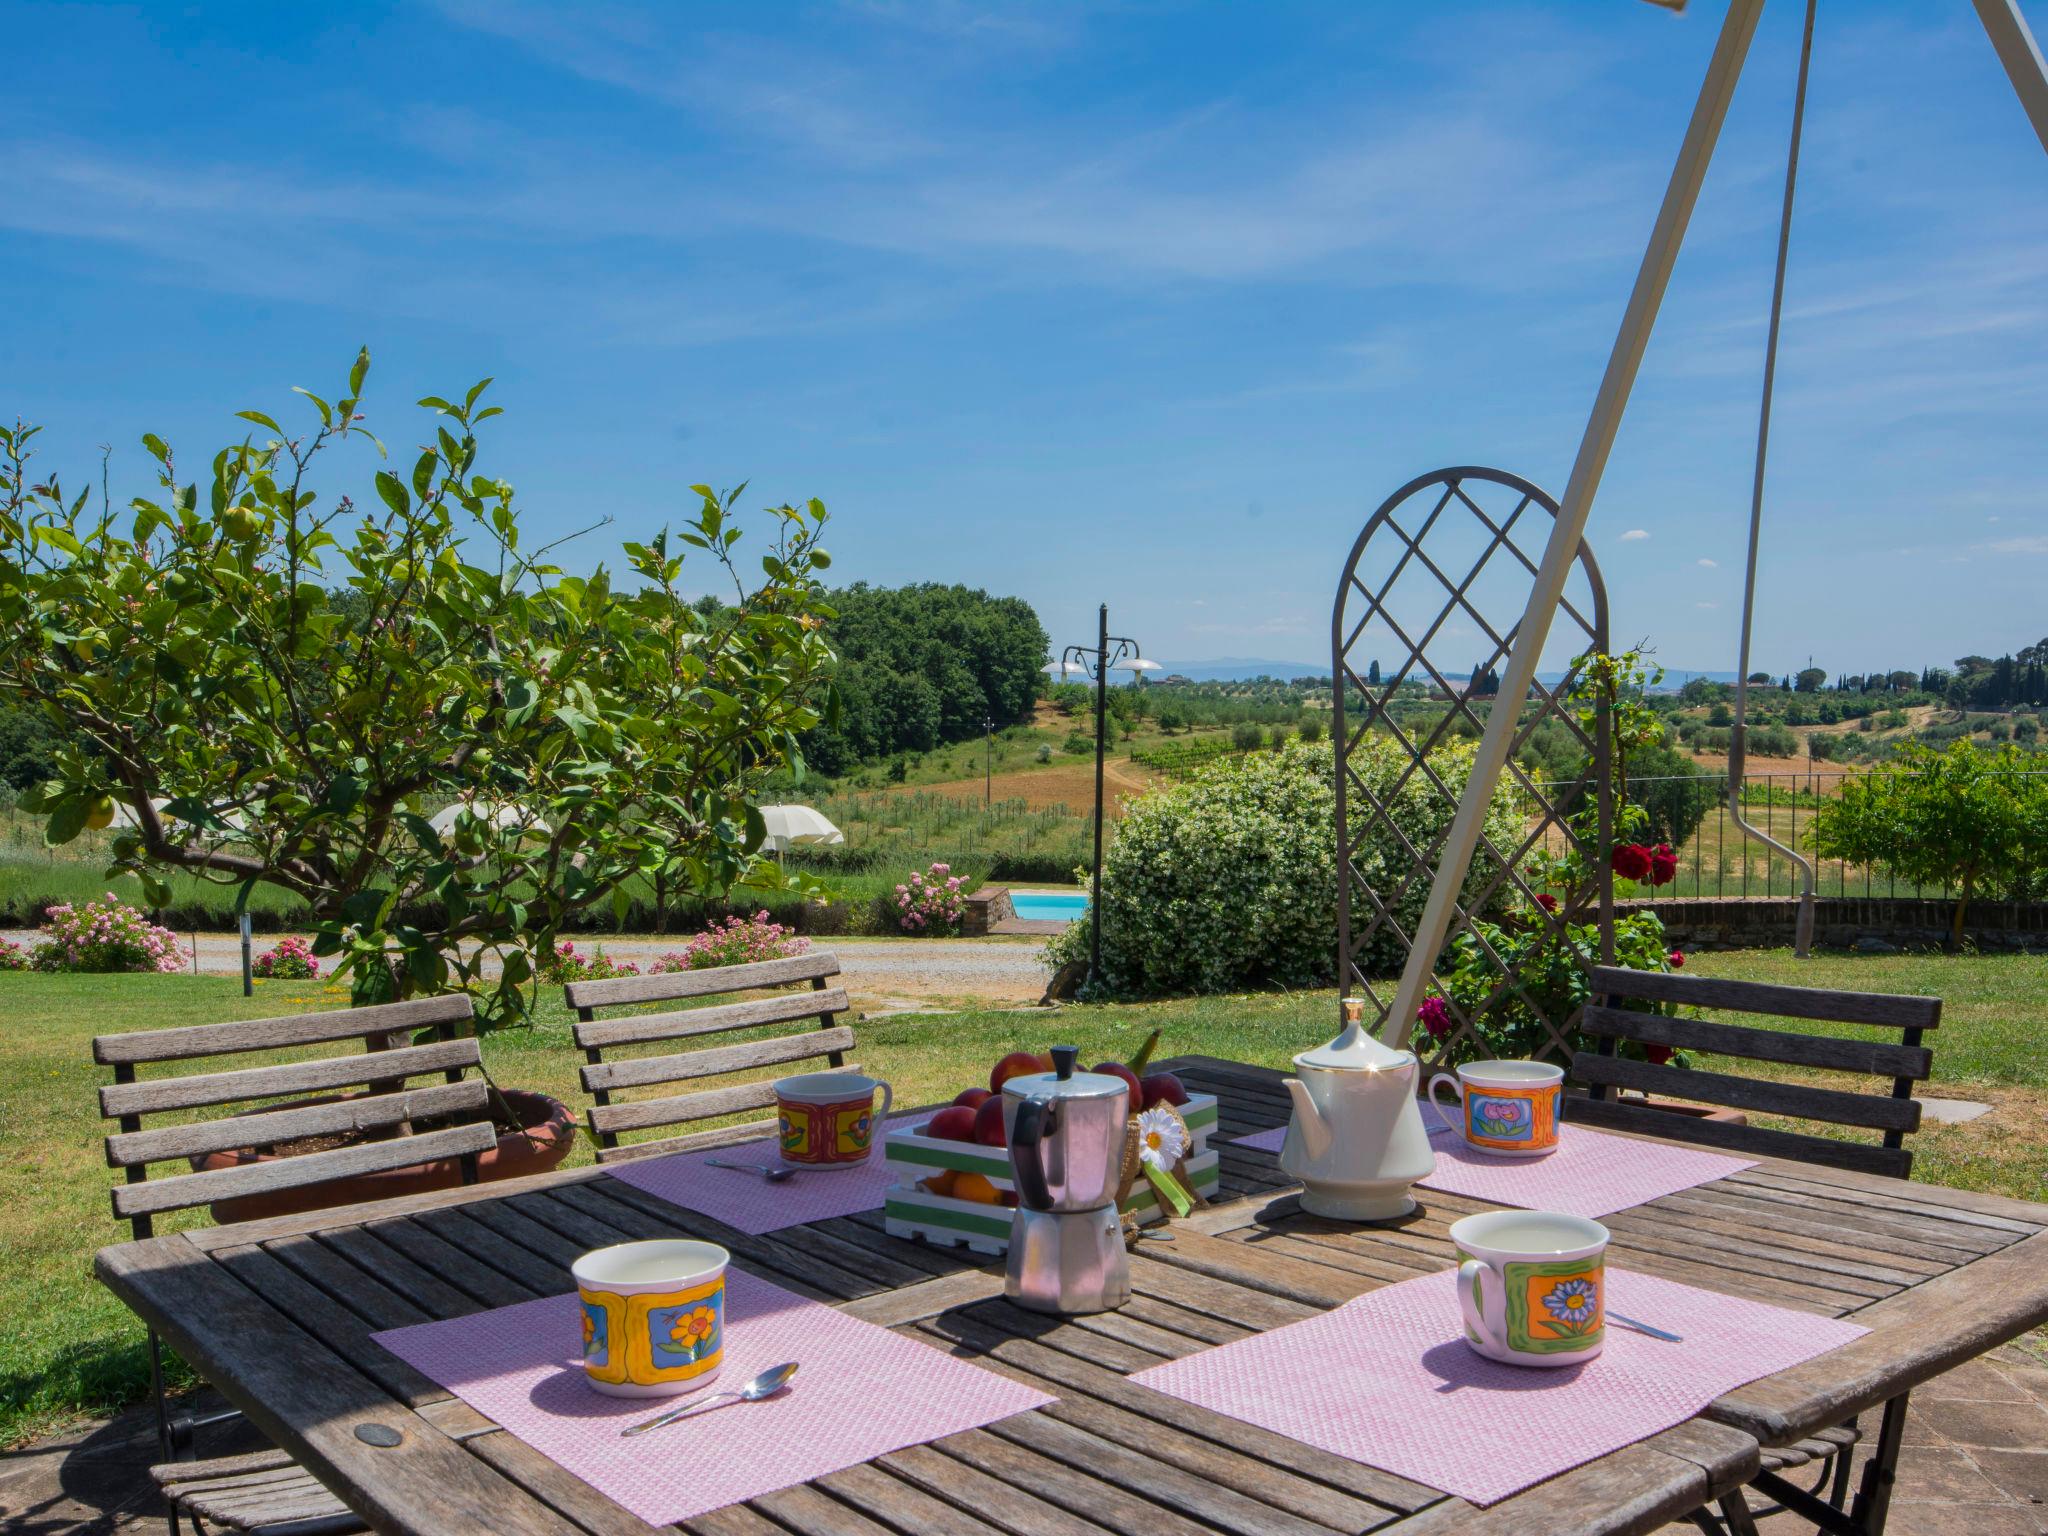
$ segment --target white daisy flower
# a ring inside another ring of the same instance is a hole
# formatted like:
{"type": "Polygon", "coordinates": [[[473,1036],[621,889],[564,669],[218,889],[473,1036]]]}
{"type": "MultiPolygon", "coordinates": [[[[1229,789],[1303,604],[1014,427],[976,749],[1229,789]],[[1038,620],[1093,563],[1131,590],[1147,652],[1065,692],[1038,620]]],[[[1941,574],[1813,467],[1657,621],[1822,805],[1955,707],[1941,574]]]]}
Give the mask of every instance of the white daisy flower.
{"type": "Polygon", "coordinates": [[[1168,1107],[1157,1106],[1142,1112],[1138,1118],[1141,1162],[1169,1172],[1179,1164],[1188,1149],[1189,1139],[1185,1123],[1168,1107]]]}

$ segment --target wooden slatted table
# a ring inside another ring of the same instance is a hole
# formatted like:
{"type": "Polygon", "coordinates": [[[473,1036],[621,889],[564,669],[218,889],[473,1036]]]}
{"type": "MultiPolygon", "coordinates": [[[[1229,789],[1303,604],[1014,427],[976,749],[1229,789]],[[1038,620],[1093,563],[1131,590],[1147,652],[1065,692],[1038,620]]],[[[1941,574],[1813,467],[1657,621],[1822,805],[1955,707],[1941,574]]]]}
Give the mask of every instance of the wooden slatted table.
{"type": "MultiPolygon", "coordinates": [[[[382,1531],[642,1534],[648,1527],[369,1341],[370,1332],[567,1291],[569,1260],[592,1246],[682,1232],[724,1243],[740,1267],[1040,1386],[1059,1403],[686,1522],[701,1536],[882,1536],[886,1532],[1082,1536],[1140,1529],[1165,1535],[1314,1536],[1327,1532],[1645,1532],[1754,1475],[1760,1443],[1781,1446],[1882,1401],[2048,1319],[2048,1207],[1774,1163],[1607,1218],[1620,1263],[1690,1283],[1866,1323],[1874,1331],[1858,1343],[1739,1390],[1693,1420],[1479,1512],[1458,1499],[1131,1385],[1129,1372],[1322,1310],[1377,1286],[1449,1266],[1448,1224],[1479,1203],[1422,1189],[1423,1210],[1394,1228],[1348,1227],[1302,1214],[1272,1157],[1220,1141],[1224,1198],[1133,1254],[1134,1301],[1116,1313],[1062,1321],[1024,1313],[1000,1300],[1001,1273],[962,1254],[889,1239],[876,1212],[751,1237],[642,1193],[594,1169],[116,1245],[97,1256],[100,1277],[256,1423],[382,1531]],[[400,1432],[386,1448],[358,1436],[371,1423],[400,1432]]],[[[1221,1138],[1284,1123],[1279,1073],[1203,1057],[1169,1064],[1222,1102],[1221,1138]]]]}

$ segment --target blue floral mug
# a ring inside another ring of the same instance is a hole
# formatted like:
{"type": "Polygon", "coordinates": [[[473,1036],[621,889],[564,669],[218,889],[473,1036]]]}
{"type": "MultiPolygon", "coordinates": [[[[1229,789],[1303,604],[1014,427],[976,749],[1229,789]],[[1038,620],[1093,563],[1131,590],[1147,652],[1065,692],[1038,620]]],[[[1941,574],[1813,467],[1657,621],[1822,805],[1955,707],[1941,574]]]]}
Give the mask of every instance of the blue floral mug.
{"type": "Polygon", "coordinates": [[[1459,1262],[1457,1290],[1466,1340],[1473,1349],[1489,1359],[1522,1366],[1555,1367],[1577,1365],[1595,1358],[1604,1346],[1605,1251],[1609,1241],[1608,1229],[1587,1218],[1551,1212],[1510,1210],[1463,1217],[1448,1229],[1459,1262]]]}
{"type": "Polygon", "coordinates": [[[1563,1070],[1554,1064],[1513,1060],[1471,1061],[1456,1067],[1456,1075],[1441,1073],[1431,1078],[1426,1093],[1437,1116],[1475,1152],[1503,1158],[1539,1158],[1554,1152],[1558,1146],[1563,1070]],[[1457,1116],[1449,1115],[1438,1095],[1439,1086],[1448,1086],[1461,1102],[1457,1116]]]}
{"type": "Polygon", "coordinates": [[[729,1251],[713,1243],[684,1238],[623,1243],[585,1253],[571,1265],[581,1301],[582,1358],[589,1382],[597,1391],[613,1396],[660,1397],[696,1390],[714,1381],[722,1364],[725,1282],[729,1251]]]}

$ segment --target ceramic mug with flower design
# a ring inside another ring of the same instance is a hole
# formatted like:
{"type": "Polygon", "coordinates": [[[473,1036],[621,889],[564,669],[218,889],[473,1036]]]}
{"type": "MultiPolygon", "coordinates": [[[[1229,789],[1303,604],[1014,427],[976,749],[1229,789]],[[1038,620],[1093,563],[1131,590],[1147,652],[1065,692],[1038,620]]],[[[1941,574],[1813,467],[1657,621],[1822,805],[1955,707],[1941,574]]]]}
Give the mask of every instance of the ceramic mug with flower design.
{"type": "Polygon", "coordinates": [[[1555,1367],[1577,1365],[1597,1357],[1604,1344],[1604,1258],[1609,1239],[1607,1228],[1587,1218],[1551,1212],[1510,1210],[1464,1217],[1449,1228],[1458,1258],[1457,1291],[1467,1342],[1475,1351],[1493,1360],[1524,1366],[1555,1367]]]}
{"type": "Polygon", "coordinates": [[[890,1084],[853,1072],[816,1072],[779,1079],[773,1085],[777,1107],[781,1160],[796,1167],[819,1170],[854,1167],[865,1163],[871,1154],[878,1125],[886,1119],[894,1099],[890,1084]],[[882,1104],[877,1111],[875,1097],[879,1089],[882,1104]]]}
{"type": "Polygon", "coordinates": [[[1563,1073],[1559,1066],[1540,1062],[1491,1060],[1464,1063],[1456,1069],[1456,1076],[1440,1073],[1430,1079],[1427,1094],[1439,1118],[1475,1151],[1498,1157],[1533,1158],[1550,1155],[1558,1145],[1563,1073]],[[1437,1097],[1438,1085],[1448,1085],[1462,1102],[1462,1113],[1454,1120],[1437,1097]]]}
{"type": "Polygon", "coordinates": [[[586,1253],[571,1265],[581,1301],[582,1357],[588,1379],[597,1391],[615,1396],[661,1397],[697,1390],[717,1377],[722,1359],[727,1250],[708,1241],[663,1239],[624,1243],[586,1253]]]}

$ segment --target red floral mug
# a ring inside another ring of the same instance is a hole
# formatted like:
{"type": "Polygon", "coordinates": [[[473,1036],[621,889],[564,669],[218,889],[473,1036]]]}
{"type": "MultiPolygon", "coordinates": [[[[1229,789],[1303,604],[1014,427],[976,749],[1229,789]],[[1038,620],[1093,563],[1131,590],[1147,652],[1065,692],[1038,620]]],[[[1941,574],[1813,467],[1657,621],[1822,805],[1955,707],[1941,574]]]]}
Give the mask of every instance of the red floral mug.
{"type": "Polygon", "coordinates": [[[775,1081],[780,1151],[783,1162],[799,1167],[818,1170],[859,1166],[871,1155],[877,1127],[886,1119],[894,1098],[889,1083],[851,1072],[822,1072],[793,1076],[775,1081]],[[876,1090],[881,1094],[880,1110],[875,1107],[876,1090]]]}

